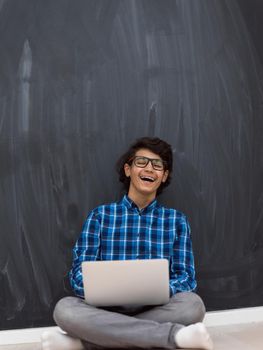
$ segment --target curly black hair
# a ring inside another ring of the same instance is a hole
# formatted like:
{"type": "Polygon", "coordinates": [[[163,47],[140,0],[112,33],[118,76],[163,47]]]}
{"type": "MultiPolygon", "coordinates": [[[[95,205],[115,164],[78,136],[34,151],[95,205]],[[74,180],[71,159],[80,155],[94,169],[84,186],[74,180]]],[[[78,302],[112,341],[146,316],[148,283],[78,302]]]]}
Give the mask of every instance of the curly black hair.
{"type": "Polygon", "coordinates": [[[156,154],[160,156],[160,158],[164,161],[165,165],[165,170],[168,170],[169,172],[166,182],[162,183],[158,189],[157,194],[158,196],[162,191],[162,190],[170,184],[173,164],[173,158],[172,149],[170,145],[166,142],[156,137],[152,138],[148,137],[143,137],[136,140],[130,147],[127,152],[122,155],[117,162],[116,169],[119,175],[119,181],[123,183],[125,190],[128,192],[130,184],[130,178],[125,175],[124,166],[127,162],[131,166],[132,160],[136,153],[140,149],[147,149],[156,154]]]}

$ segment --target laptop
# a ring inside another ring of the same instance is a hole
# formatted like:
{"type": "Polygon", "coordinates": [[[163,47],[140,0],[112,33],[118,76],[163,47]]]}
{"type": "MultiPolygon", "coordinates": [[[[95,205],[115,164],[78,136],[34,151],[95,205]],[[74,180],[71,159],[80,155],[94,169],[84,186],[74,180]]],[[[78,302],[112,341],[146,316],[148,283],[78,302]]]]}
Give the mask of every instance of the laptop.
{"type": "Polygon", "coordinates": [[[167,259],[147,259],[145,260],[126,260],[104,261],[86,261],[82,263],[82,269],[85,299],[88,304],[95,306],[122,306],[159,305],[168,303],[169,299],[169,268],[167,259]]]}

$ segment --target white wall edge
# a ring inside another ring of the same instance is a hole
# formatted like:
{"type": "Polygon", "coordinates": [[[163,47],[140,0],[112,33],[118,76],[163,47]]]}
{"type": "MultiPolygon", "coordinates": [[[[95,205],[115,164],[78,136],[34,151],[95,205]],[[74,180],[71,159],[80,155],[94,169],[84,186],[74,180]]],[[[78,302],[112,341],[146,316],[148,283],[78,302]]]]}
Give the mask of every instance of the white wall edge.
{"type": "MultiPolygon", "coordinates": [[[[237,309],[226,310],[220,311],[207,312],[205,317],[204,322],[207,327],[223,326],[226,325],[241,324],[257,322],[263,322],[263,306],[261,307],[257,307],[237,309]]],[[[32,328],[13,330],[0,331],[0,345],[9,345],[29,343],[39,343],[41,338],[42,333],[47,330],[52,330],[59,329],[59,327],[43,327],[39,328],[32,328]]]]}
{"type": "Polygon", "coordinates": [[[207,312],[204,321],[205,325],[209,327],[218,326],[230,325],[237,324],[244,324],[256,322],[263,322],[263,306],[261,307],[256,307],[237,309],[224,310],[220,311],[207,312]]]}
{"type": "Polygon", "coordinates": [[[56,327],[41,327],[35,328],[19,329],[0,331],[0,345],[11,345],[15,344],[34,343],[39,343],[41,338],[41,334],[45,331],[48,330],[52,330],[59,329],[59,327],[54,326],[56,327]]]}

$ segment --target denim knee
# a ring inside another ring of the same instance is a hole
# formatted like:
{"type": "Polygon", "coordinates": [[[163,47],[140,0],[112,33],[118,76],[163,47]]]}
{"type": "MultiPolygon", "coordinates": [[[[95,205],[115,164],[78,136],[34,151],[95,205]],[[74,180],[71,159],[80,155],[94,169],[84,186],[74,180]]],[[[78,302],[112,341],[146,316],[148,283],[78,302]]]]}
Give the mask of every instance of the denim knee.
{"type": "Polygon", "coordinates": [[[206,311],[204,303],[200,296],[195,293],[191,293],[192,303],[192,317],[194,322],[192,323],[201,322],[202,322],[205,316],[206,311]]]}
{"type": "Polygon", "coordinates": [[[71,319],[73,313],[71,308],[69,307],[71,306],[73,297],[65,297],[58,301],[56,305],[55,306],[53,313],[53,318],[57,325],[64,329],[64,324],[69,322],[68,321],[71,319]]]}
{"type": "Polygon", "coordinates": [[[185,307],[184,308],[185,312],[184,313],[184,325],[187,325],[203,321],[205,314],[206,311],[205,306],[200,296],[195,293],[191,292],[183,292],[176,294],[176,296],[175,297],[177,301],[183,302],[185,307]]]}

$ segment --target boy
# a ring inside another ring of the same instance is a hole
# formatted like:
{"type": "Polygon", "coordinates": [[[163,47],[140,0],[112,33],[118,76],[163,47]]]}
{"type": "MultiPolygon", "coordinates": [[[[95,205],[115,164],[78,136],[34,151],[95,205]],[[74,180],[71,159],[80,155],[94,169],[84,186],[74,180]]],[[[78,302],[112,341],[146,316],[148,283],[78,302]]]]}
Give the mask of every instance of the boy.
{"type": "Polygon", "coordinates": [[[172,153],[171,146],[161,139],[145,137],[137,140],[121,158],[118,163],[119,178],[126,188],[127,193],[120,202],[100,206],[91,211],[84,225],[83,230],[73,250],[73,264],[70,274],[70,281],[76,297],[65,297],[57,303],[54,313],[55,322],[67,333],[53,332],[45,332],[42,337],[42,345],[45,350],[61,350],[137,348],[149,349],[154,348],[172,349],[181,348],[197,348],[210,350],[213,346],[209,335],[202,321],[205,314],[204,304],[199,296],[193,292],[196,287],[194,264],[189,224],[184,214],[173,209],[165,208],[157,202],[156,197],[170,183],[172,168],[172,153]],[[159,306],[96,308],[85,303],[82,278],[81,263],[86,260],[109,260],[148,259],[151,258],[168,258],[170,269],[170,300],[168,304],[159,306]]]}

